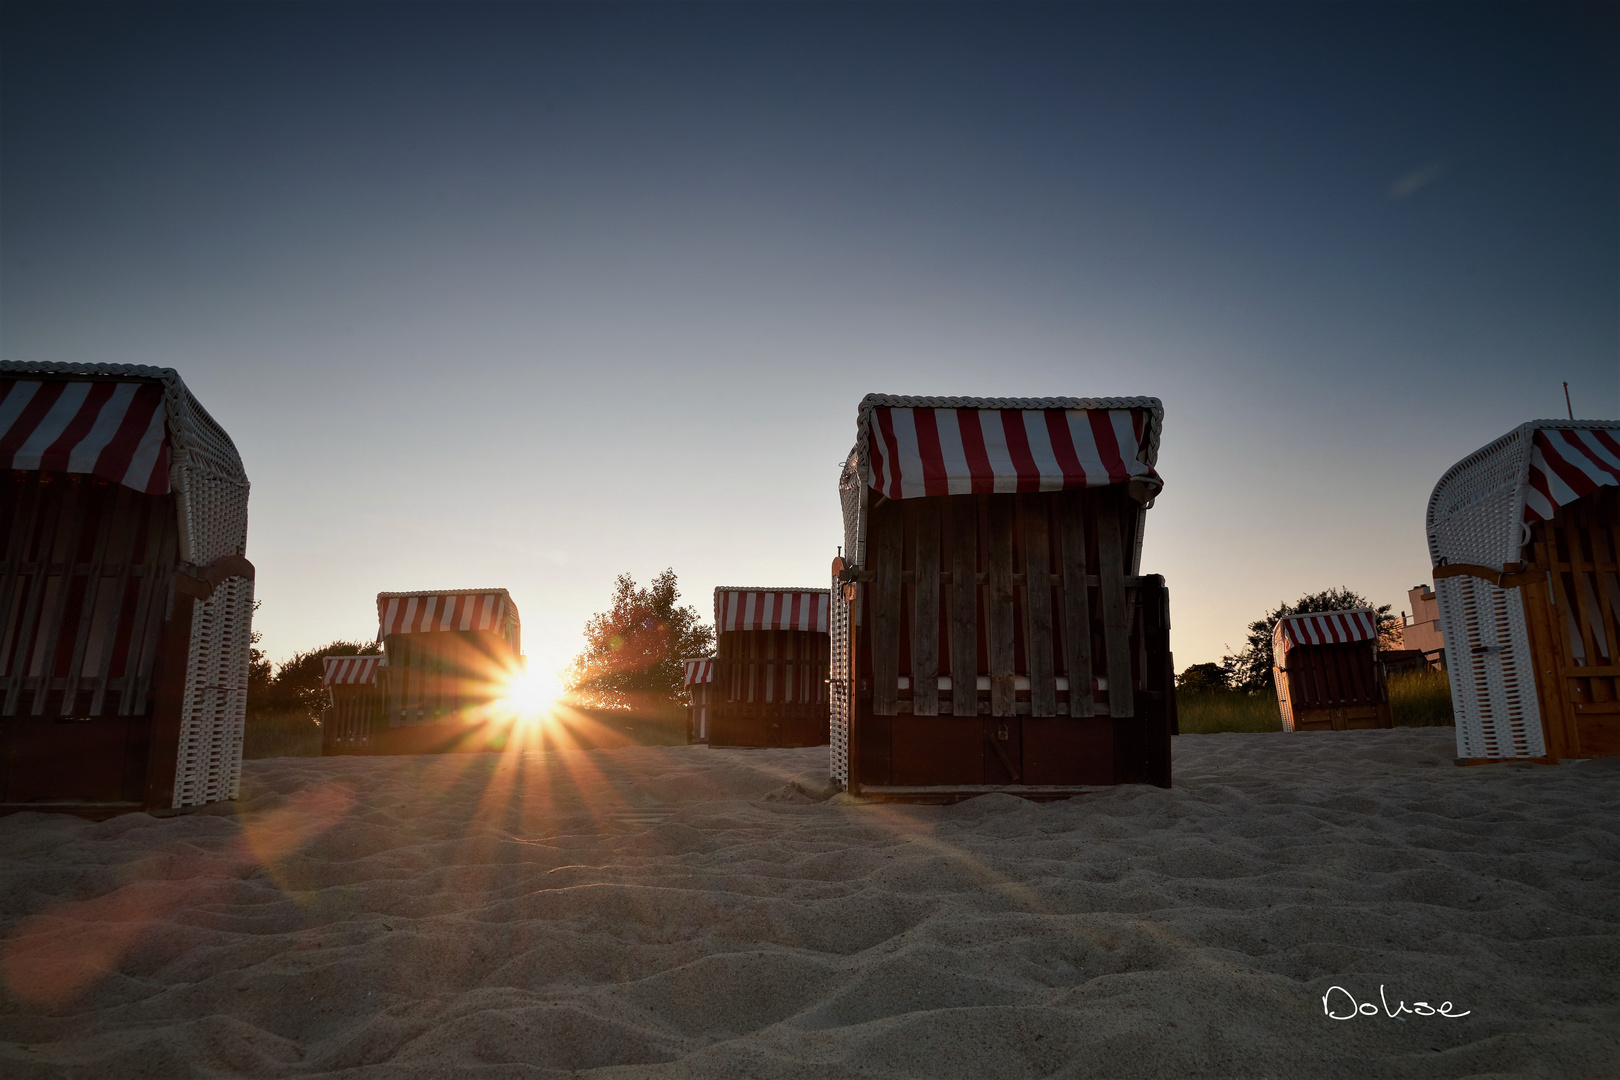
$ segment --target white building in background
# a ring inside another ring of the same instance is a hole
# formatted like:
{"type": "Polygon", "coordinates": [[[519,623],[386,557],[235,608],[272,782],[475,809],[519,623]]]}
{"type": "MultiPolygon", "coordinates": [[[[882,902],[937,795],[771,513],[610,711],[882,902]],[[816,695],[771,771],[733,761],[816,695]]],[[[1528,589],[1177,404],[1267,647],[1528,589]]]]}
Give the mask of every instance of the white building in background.
{"type": "Polygon", "coordinates": [[[1408,591],[1411,615],[1404,615],[1403,624],[1404,645],[1406,649],[1422,651],[1426,660],[1436,667],[1445,668],[1445,655],[1444,642],[1439,623],[1439,610],[1436,595],[1431,586],[1419,584],[1408,591]]]}

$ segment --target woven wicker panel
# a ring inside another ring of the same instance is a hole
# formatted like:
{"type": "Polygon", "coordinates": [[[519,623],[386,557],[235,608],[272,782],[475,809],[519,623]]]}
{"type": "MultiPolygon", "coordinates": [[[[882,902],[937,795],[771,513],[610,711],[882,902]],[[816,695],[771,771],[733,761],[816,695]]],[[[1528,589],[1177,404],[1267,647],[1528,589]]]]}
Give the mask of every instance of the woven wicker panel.
{"type": "Polygon", "coordinates": [[[238,797],[251,631],[250,625],[254,583],[246,578],[230,578],[220,585],[208,601],[196,603],[187,683],[182,706],[182,730],[175,799],[176,807],[238,797]]]}
{"type": "MultiPolygon", "coordinates": [[[[1468,758],[1541,756],[1543,743],[1521,600],[1515,589],[1511,598],[1477,578],[1442,578],[1435,587],[1453,700],[1458,756],[1468,758]],[[1507,652],[1472,652],[1476,649],[1506,648],[1507,652]]],[[[1522,487],[1527,473],[1533,427],[1528,424],[1486,445],[1448,470],[1433,490],[1427,512],[1427,528],[1432,565],[1466,562],[1495,568],[1518,561],[1525,531],[1522,526],[1522,487]]]]}
{"type": "Polygon", "coordinates": [[[1436,586],[1456,720],[1458,757],[1469,758],[1536,758],[1546,754],[1521,591],[1514,589],[1501,589],[1475,577],[1442,578],[1436,586]]]}
{"type": "Polygon", "coordinates": [[[1533,426],[1527,424],[1480,449],[1451,468],[1436,485],[1429,502],[1427,521],[1430,552],[1434,565],[1450,562],[1499,567],[1518,560],[1525,537],[1522,521],[1522,486],[1527,475],[1533,426]]]}
{"type": "MultiPolygon", "coordinates": [[[[222,583],[207,602],[197,603],[182,711],[182,730],[174,800],[175,808],[238,797],[253,601],[253,581],[234,577],[222,583]]],[[[174,484],[181,497],[182,544],[189,562],[205,567],[225,555],[245,555],[249,485],[234,444],[176,377],[169,387],[170,426],[175,448],[174,484]]]]}
{"type": "Polygon", "coordinates": [[[850,711],[851,707],[849,659],[850,606],[843,598],[843,584],[834,577],[831,584],[831,606],[829,620],[830,645],[829,682],[829,766],[832,780],[848,785],[850,711]]]}

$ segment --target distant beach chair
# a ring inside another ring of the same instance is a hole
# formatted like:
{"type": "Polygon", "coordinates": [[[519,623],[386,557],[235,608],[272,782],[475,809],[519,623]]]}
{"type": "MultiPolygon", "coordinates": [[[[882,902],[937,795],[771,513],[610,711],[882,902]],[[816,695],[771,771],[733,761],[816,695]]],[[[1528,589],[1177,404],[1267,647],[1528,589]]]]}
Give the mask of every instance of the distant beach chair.
{"type": "Polygon", "coordinates": [[[711,711],[707,740],[710,746],[767,747],[799,747],[825,745],[828,740],[829,593],[827,589],[724,587],[715,589],[716,653],[709,699],[711,711]]]}
{"type": "Polygon", "coordinates": [[[485,748],[488,738],[499,733],[491,723],[512,718],[496,714],[510,678],[522,669],[520,618],[517,607],[505,588],[378,593],[377,602],[379,625],[377,640],[384,646],[383,660],[373,668],[374,689],[355,691],[354,725],[341,729],[349,743],[334,745],[335,752],[424,753],[485,748]]]}
{"type": "Polygon", "coordinates": [[[708,741],[712,692],[714,681],[715,662],[713,657],[683,658],[684,684],[689,697],[687,735],[689,744],[704,743],[708,741]]]}
{"type": "Polygon", "coordinates": [[[1371,609],[1363,608],[1338,612],[1299,614],[1279,619],[1272,636],[1273,671],[1283,724],[1287,731],[1372,729],[1393,727],[1384,672],[1377,655],[1377,613],[1371,609]]]}
{"type": "Polygon", "coordinates": [[[385,658],[379,654],[323,656],[323,686],[328,703],[322,714],[322,754],[366,753],[371,749],[371,737],[383,719],[383,698],[379,688],[378,671],[385,658]]]}
{"type": "Polygon", "coordinates": [[[1616,577],[1620,535],[1620,422],[1539,420],[1527,423],[1463,459],[1442,476],[1431,497],[1426,519],[1455,718],[1459,764],[1518,759],[1546,762],[1620,754],[1620,577],[1616,577]]]}
{"type": "Polygon", "coordinates": [[[240,777],[255,573],[245,556],[249,484],[235,446],[171,369],[142,366],[4,362],[0,364],[0,508],[7,545],[0,573],[0,607],[8,619],[0,643],[0,811],[51,809],[101,817],[134,810],[169,811],[237,797],[240,777]]]}
{"type": "Polygon", "coordinates": [[[1138,573],[1145,514],[1162,483],[1155,470],[1163,410],[1158,398],[1042,399],[928,398],[868,395],[859,406],[856,442],[839,481],[844,524],[843,554],[833,562],[831,776],[855,794],[886,799],[944,801],[996,790],[1038,797],[1065,797],[1092,785],[1146,783],[1169,786],[1174,697],[1167,596],[1162,577],[1138,573]]]}

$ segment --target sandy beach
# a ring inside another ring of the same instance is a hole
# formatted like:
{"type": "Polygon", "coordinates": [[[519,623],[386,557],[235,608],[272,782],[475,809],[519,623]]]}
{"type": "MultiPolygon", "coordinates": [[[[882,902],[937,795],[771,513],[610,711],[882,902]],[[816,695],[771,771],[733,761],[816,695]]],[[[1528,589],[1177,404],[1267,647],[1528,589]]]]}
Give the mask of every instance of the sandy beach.
{"type": "Polygon", "coordinates": [[[429,757],[278,759],[246,763],[242,800],[164,821],[137,814],[99,823],[32,812],[0,819],[0,899],[4,938],[0,1071],[11,1077],[530,1077],[1594,1077],[1620,1074],[1620,759],[1550,767],[1454,767],[1450,728],[1332,734],[1183,736],[1175,740],[1175,788],[1114,788],[1044,805],[996,794],[945,807],[857,805],[824,789],[826,752],[654,747],[429,757]]]}

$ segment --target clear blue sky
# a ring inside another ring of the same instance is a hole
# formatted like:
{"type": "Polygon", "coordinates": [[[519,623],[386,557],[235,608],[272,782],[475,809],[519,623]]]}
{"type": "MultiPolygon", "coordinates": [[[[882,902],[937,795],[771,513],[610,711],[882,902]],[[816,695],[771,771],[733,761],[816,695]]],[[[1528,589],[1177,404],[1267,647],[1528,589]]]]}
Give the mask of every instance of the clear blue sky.
{"type": "Polygon", "coordinates": [[[259,569],[260,627],[271,656],[374,630],[377,590],[500,585],[512,589],[535,661],[562,664],[622,570],[642,580],[670,565],[705,613],[715,584],[822,585],[841,534],[835,483],[864,393],[1161,396],[1165,493],[1150,515],[1144,569],[1169,578],[1178,666],[1217,658],[1267,606],[1342,584],[1399,607],[1428,570],[1421,525],[1427,493],[1446,466],[1527,418],[1562,415],[1565,378],[1580,416],[1620,417],[1620,47],[1615,6],[1447,4],[819,5],[7,5],[0,61],[0,350],[7,359],[149,363],[176,367],[236,440],[253,483],[249,554],[259,569]]]}

